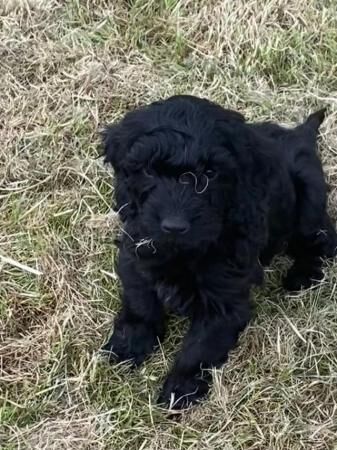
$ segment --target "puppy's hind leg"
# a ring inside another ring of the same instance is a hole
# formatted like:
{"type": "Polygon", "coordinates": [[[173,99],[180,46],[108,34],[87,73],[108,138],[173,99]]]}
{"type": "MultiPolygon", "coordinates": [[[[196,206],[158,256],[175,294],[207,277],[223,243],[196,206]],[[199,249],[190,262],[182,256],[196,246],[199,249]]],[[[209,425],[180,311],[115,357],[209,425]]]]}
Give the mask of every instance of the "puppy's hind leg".
{"type": "Polygon", "coordinates": [[[288,243],[287,253],[295,260],[283,281],[284,287],[290,291],[296,291],[302,288],[306,289],[316,283],[323,278],[323,272],[322,268],[324,259],[332,258],[336,255],[337,243],[337,235],[331,220],[326,210],[327,196],[327,190],[321,165],[318,157],[313,151],[311,154],[308,152],[298,158],[297,174],[294,177],[294,181],[297,199],[296,204],[296,220],[294,232],[288,243]]]}
{"type": "Polygon", "coordinates": [[[164,313],[162,305],[158,299],[155,292],[142,277],[137,271],[132,261],[120,254],[119,272],[123,288],[123,303],[122,308],[115,321],[113,333],[106,344],[102,348],[103,353],[108,355],[110,362],[117,362],[130,361],[133,365],[138,366],[148,356],[164,337],[164,313]]]}
{"type": "Polygon", "coordinates": [[[321,162],[317,153],[317,138],[319,127],[324,118],[325,110],[320,110],[310,115],[305,122],[294,130],[293,139],[289,144],[289,152],[293,153],[291,169],[296,195],[296,218],[295,229],[288,246],[288,253],[294,260],[293,264],[285,278],[283,283],[286,289],[293,291],[309,287],[319,280],[323,278],[322,264],[324,258],[331,258],[336,255],[337,239],[336,232],[326,209],[327,197],[327,188],[321,162]]]}
{"type": "Polygon", "coordinates": [[[283,284],[286,289],[290,291],[297,291],[302,288],[306,289],[320,281],[323,277],[323,272],[322,268],[324,259],[332,258],[336,255],[337,245],[337,235],[329,216],[326,213],[322,220],[322,226],[310,235],[301,234],[300,232],[296,233],[290,241],[287,253],[294,258],[294,262],[283,280],[283,284]]]}

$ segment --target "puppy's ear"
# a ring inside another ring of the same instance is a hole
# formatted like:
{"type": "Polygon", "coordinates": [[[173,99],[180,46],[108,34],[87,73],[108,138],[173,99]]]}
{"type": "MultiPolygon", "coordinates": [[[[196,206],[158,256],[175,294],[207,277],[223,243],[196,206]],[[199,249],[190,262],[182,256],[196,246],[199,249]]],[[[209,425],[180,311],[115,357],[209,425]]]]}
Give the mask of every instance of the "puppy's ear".
{"type": "Polygon", "coordinates": [[[317,132],[320,126],[324,120],[325,118],[327,109],[323,108],[309,115],[309,116],[304,123],[305,126],[308,126],[312,128],[317,132]]]}
{"type": "Polygon", "coordinates": [[[127,185],[127,178],[123,170],[126,156],[128,143],[125,134],[124,126],[120,123],[118,124],[106,126],[101,134],[104,162],[111,164],[115,172],[114,181],[113,179],[115,205],[113,209],[118,212],[122,221],[124,221],[131,217],[133,209],[133,205],[127,185]]]}
{"type": "Polygon", "coordinates": [[[124,139],[122,126],[120,123],[115,125],[109,125],[105,127],[101,134],[102,143],[104,160],[105,163],[110,163],[117,173],[122,167],[124,157],[125,149],[124,139]]]}

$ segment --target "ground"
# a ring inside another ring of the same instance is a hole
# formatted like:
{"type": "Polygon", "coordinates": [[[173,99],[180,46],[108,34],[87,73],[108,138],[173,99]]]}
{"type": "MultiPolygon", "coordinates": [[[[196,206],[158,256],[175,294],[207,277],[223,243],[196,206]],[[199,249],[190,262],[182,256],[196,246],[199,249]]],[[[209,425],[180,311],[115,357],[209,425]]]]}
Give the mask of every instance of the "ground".
{"type": "Polygon", "coordinates": [[[328,116],[322,127],[321,154],[330,188],[329,208],[336,218],[337,180],[337,0],[118,0],[66,1],[0,0],[0,433],[0,447],[4,450],[25,449],[198,450],[337,450],[337,317],[336,294],[337,265],[326,266],[326,277],[319,287],[293,296],[286,295],[279,282],[287,262],[281,258],[267,272],[266,287],[254,292],[256,316],[224,368],[214,372],[214,386],[208,400],[176,420],[155,406],[154,400],[186,323],[172,319],[169,336],[163,347],[142,368],[131,373],[127,366],[110,367],[97,356],[97,351],[106,338],[120,303],[118,281],[114,271],[115,253],[113,242],[119,224],[111,213],[111,173],[98,158],[99,129],[134,107],[172,94],[187,93],[204,96],[241,111],[250,119],[271,119],[292,125],[317,108],[328,106],[328,116]]]}

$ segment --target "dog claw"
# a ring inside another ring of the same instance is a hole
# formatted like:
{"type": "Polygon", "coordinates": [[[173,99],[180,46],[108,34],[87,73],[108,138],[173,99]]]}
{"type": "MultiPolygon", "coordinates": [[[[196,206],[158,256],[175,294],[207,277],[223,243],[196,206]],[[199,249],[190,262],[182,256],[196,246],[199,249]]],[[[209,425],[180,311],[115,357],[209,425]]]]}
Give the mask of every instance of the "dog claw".
{"type": "Polygon", "coordinates": [[[206,395],[209,389],[209,384],[204,380],[195,377],[175,376],[174,375],[168,377],[164,384],[163,388],[157,400],[157,403],[171,410],[179,410],[186,409],[198,402],[206,395]]]}

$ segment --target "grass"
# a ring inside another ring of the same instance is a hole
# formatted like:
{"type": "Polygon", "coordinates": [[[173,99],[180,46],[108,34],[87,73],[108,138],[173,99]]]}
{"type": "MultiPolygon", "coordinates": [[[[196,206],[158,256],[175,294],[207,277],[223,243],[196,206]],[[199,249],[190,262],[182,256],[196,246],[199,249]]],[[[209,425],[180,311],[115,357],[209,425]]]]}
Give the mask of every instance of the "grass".
{"type": "Polygon", "coordinates": [[[111,174],[97,158],[98,131],[103,124],[118,119],[128,110],[161,97],[179,93],[190,93],[207,97],[243,112],[250,119],[271,119],[292,124],[318,107],[327,105],[330,113],[322,128],[321,153],[331,190],[329,202],[332,215],[336,218],[337,182],[337,31],[336,0],[279,1],[169,0],[72,0],[0,0],[0,254],[23,264],[24,268],[0,261],[0,447],[4,450],[24,449],[201,450],[337,450],[337,350],[336,265],[327,266],[325,281],[317,288],[289,298],[278,286],[285,261],[277,261],[268,274],[265,288],[254,293],[257,315],[224,368],[214,373],[214,386],[210,398],[175,422],[152,402],[178,345],[184,324],[173,320],[165,347],[133,374],[125,366],[109,367],[97,358],[97,350],[106,338],[119,304],[119,285],[114,272],[116,220],[109,214],[111,199],[111,174]],[[43,276],[27,271],[27,267],[41,271],[43,276]]]}

